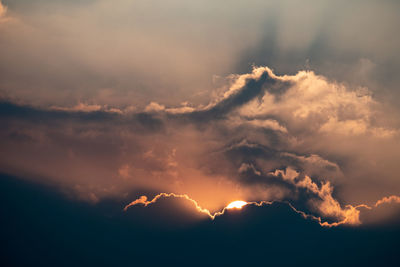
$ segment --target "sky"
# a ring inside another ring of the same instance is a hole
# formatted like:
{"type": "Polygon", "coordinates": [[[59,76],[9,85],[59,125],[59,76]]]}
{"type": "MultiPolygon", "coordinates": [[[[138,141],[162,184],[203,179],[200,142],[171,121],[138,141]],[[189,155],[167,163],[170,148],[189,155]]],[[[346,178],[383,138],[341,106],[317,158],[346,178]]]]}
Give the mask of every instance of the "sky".
{"type": "Polygon", "coordinates": [[[314,265],[321,261],[327,265],[390,266],[399,261],[395,245],[400,235],[400,109],[397,103],[400,99],[400,37],[397,33],[400,22],[400,1],[354,0],[350,1],[306,0],[259,1],[107,0],[0,0],[0,153],[1,213],[7,218],[0,223],[4,240],[1,259],[5,266],[75,266],[197,265],[239,266],[314,265]],[[333,254],[347,254],[334,259],[333,254]]]}

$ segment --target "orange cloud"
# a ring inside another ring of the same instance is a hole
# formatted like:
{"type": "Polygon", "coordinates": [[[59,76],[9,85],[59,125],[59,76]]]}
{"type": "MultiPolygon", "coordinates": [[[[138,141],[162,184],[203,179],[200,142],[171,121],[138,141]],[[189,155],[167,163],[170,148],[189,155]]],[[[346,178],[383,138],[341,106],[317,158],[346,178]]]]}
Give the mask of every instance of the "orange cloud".
{"type": "Polygon", "coordinates": [[[400,203],[400,198],[399,196],[391,195],[393,196],[385,197],[377,201],[374,206],[377,207],[383,204],[398,203],[400,203]]]}

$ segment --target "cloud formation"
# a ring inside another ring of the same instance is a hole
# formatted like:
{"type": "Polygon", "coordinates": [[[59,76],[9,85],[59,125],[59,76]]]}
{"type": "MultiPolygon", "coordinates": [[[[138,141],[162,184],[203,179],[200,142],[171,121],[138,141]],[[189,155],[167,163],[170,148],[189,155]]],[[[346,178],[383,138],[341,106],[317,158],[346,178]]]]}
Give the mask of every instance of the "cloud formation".
{"type": "Polygon", "coordinates": [[[165,192],[150,201],[143,197],[133,201],[130,205],[154,203],[158,198],[172,196],[189,200],[195,204],[196,209],[214,218],[232,200],[242,199],[250,203],[285,201],[306,217],[310,216],[326,226],[345,224],[360,225],[360,208],[376,201],[389,195],[396,195],[400,186],[396,175],[398,168],[395,162],[399,151],[398,129],[386,122],[381,104],[365,91],[361,93],[308,71],[302,71],[295,75],[278,76],[268,67],[255,67],[251,73],[231,76],[225,91],[215,97],[208,105],[196,106],[185,103],[181,106],[169,106],[153,102],[141,111],[126,111],[94,104],[80,104],[72,108],[54,107],[46,109],[22,105],[4,101],[0,105],[0,119],[5,127],[0,131],[2,148],[0,165],[1,171],[58,185],[69,194],[93,202],[106,197],[126,198],[135,192],[165,192]],[[365,185],[365,181],[376,179],[374,171],[380,172],[379,180],[381,191],[365,185]]]}

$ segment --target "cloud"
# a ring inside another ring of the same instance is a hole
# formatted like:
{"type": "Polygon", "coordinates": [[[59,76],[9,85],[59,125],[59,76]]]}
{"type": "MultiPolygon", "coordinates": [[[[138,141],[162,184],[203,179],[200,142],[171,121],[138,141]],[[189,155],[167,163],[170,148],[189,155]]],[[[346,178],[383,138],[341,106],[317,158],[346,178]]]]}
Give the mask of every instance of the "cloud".
{"type": "Polygon", "coordinates": [[[163,105],[161,105],[155,102],[151,102],[150,104],[146,106],[145,111],[148,112],[157,112],[165,110],[165,106],[163,105]]]}
{"type": "MultiPolygon", "coordinates": [[[[355,207],[348,205],[343,209],[341,208],[339,203],[332,197],[332,189],[327,183],[320,188],[315,184],[311,180],[309,177],[305,177],[302,181],[298,182],[297,186],[306,188],[321,197],[321,202],[317,205],[323,215],[322,217],[307,213],[297,209],[289,202],[284,202],[291,210],[300,215],[305,219],[314,221],[323,227],[335,227],[343,225],[357,226],[361,224],[360,217],[361,210],[359,209],[366,208],[370,210],[374,208],[364,205],[359,205],[355,207]],[[339,220],[337,221],[329,222],[325,218],[330,216],[339,220]]],[[[173,193],[160,193],[151,200],[148,200],[147,196],[143,196],[133,201],[124,207],[125,213],[130,207],[141,204],[145,207],[152,204],[156,204],[161,199],[175,198],[184,200],[190,202],[194,207],[197,212],[205,214],[212,220],[216,219],[216,217],[224,215],[230,209],[234,202],[228,204],[218,211],[212,213],[207,209],[201,207],[196,201],[185,194],[181,195],[173,193]]],[[[267,205],[272,205],[282,201],[261,201],[257,202],[235,201],[236,202],[241,202],[240,210],[243,207],[253,206],[260,207],[267,205]]],[[[275,175],[288,179],[293,181],[297,176],[296,172],[290,169],[285,172],[276,171],[275,175]]],[[[375,208],[376,207],[383,203],[391,203],[393,202],[400,203],[400,197],[396,196],[390,196],[376,202],[375,208]]]]}
{"type": "Polygon", "coordinates": [[[240,115],[253,118],[265,116],[273,116],[278,117],[290,126],[292,131],[299,127],[301,131],[316,132],[340,135],[350,135],[375,134],[379,136],[387,136],[396,132],[372,125],[371,121],[374,117],[374,107],[378,103],[369,95],[360,95],[355,91],[348,90],[345,86],[334,82],[329,82],[323,77],[309,71],[307,72],[303,71],[293,76],[276,76],[270,73],[272,71],[267,68],[255,68],[253,74],[260,72],[271,76],[276,86],[275,90],[270,88],[264,93],[258,95],[261,99],[253,99],[239,110],[240,115]],[[309,126],[307,128],[300,125],[305,123],[309,126]]]}
{"type": "Polygon", "coordinates": [[[197,211],[201,213],[203,213],[210,217],[212,219],[223,214],[224,213],[226,209],[225,208],[221,211],[217,212],[213,214],[207,209],[205,209],[199,206],[197,202],[189,197],[189,196],[185,194],[181,195],[172,193],[161,193],[157,195],[150,201],[148,201],[146,196],[141,196],[140,198],[133,201],[124,207],[124,211],[127,211],[129,207],[134,206],[138,204],[143,204],[141,205],[147,206],[151,204],[156,203],[159,199],[164,198],[171,198],[169,197],[177,198],[181,198],[186,200],[192,203],[197,211]]]}
{"type": "MultiPolygon", "coordinates": [[[[227,211],[231,209],[235,209],[236,205],[233,203],[240,202],[238,210],[243,207],[252,206],[261,207],[267,205],[271,205],[275,202],[262,201],[256,202],[236,201],[230,203],[220,210],[212,214],[208,209],[201,208],[196,201],[192,199],[186,194],[182,195],[171,193],[161,193],[156,195],[152,200],[148,201],[146,196],[142,196],[139,198],[133,201],[124,207],[125,213],[130,207],[141,204],[145,207],[149,205],[154,204],[158,201],[163,198],[173,198],[182,199],[190,202],[194,206],[196,211],[206,214],[211,220],[213,220],[220,216],[224,215],[227,211]]],[[[305,219],[308,219],[316,221],[322,226],[330,227],[339,225],[345,223],[352,223],[347,221],[343,222],[335,223],[321,222],[321,218],[311,215],[305,213],[296,209],[289,203],[286,204],[296,213],[300,215],[305,219]]]]}
{"type": "Polygon", "coordinates": [[[276,170],[272,174],[277,177],[280,177],[284,180],[288,181],[293,184],[298,188],[303,188],[309,191],[318,196],[318,199],[311,198],[308,200],[313,207],[325,218],[333,218],[337,221],[332,224],[325,222],[320,223],[323,226],[336,226],[342,224],[357,225],[362,224],[359,217],[360,211],[351,205],[347,205],[343,209],[340,204],[333,196],[333,188],[329,182],[323,183],[319,186],[308,176],[300,177],[300,173],[296,172],[296,171],[289,168],[284,171],[280,170],[276,170]]]}
{"type": "Polygon", "coordinates": [[[396,196],[392,195],[394,196],[385,197],[377,201],[374,206],[377,207],[383,204],[398,203],[400,203],[400,197],[398,196],[396,196]]]}
{"type": "MultiPolygon", "coordinates": [[[[2,221],[1,236],[7,243],[7,253],[2,260],[10,265],[29,265],[52,266],[61,258],[66,265],[82,266],[87,265],[116,265],[131,265],[134,257],[135,264],[150,266],[158,266],[167,264],[205,266],[209,265],[234,266],[255,266],[267,259],[270,265],[301,266],[310,266],[310,250],[314,253],[313,259],[323,261],[332,254],[328,248],[334,246],[336,252],[346,255],[346,262],[367,266],[372,264],[378,266],[385,260],[385,266],[397,266],[398,223],[393,227],[340,227],[322,228],[310,218],[306,220],[292,210],[287,204],[278,202],[263,206],[247,205],[240,210],[229,210],[223,215],[211,220],[204,214],[195,211],[194,206],[184,199],[164,198],[144,208],[140,206],[131,207],[125,212],[121,211],[122,203],[111,198],[94,205],[72,201],[54,192],[54,188],[40,186],[2,175],[0,181],[0,187],[2,200],[0,208],[2,213],[7,214],[2,221]],[[204,221],[188,221],[183,217],[194,213],[204,221]],[[11,242],[17,240],[25,240],[28,234],[34,240],[36,247],[29,242],[11,242]],[[365,251],[374,251],[366,258],[365,251]],[[185,202],[190,212],[185,214],[185,202]],[[231,258],[232,251],[237,252],[235,256],[231,258]],[[48,235],[56,231],[57,235],[48,235]],[[295,245],[288,247],[288,242],[295,245]],[[14,255],[25,255],[18,258],[14,255]],[[338,245],[338,241],[346,241],[338,245]],[[185,252],[177,254],[177,250],[185,252]],[[85,257],[82,263],[82,253],[85,257]],[[173,205],[172,209],[167,208],[173,205]]],[[[333,257],[329,261],[329,266],[341,265],[343,258],[333,257]]]]}
{"type": "Polygon", "coordinates": [[[51,107],[52,109],[62,111],[82,112],[89,112],[104,111],[112,113],[118,113],[129,112],[135,109],[131,106],[126,107],[124,110],[122,110],[118,108],[109,108],[106,106],[99,105],[95,104],[79,103],[78,104],[72,107],[61,107],[55,106],[51,107]]]}
{"type": "MultiPolygon", "coordinates": [[[[196,208],[204,211],[212,217],[230,202],[238,198],[253,203],[280,201],[288,202],[297,211],[306,217],[310,216],[325,226],[346,224],[359,225],[362,221],[360,217],[360,205],[374,201],[388,195],[396,195],[400,184],[394,174],[398,168],[395,162],[398,157],[398,129],[387,122],[382,114],[382,105],[369,94],[363,94],[309,71],[301,71],[294,75],[276,75],[269,67],[255,67],[251,73],[231,76],[224,92],[218,95],[207,105],[190,105],[172,106],[152,102],[146,107],[134,111],[92,103],[80,102],[73,107],[52,106],[48,108],[18,104],[5,100],[0,103],[0,119],[4,126],[0,131],[1,138],[0,171],[61,186],[67,193],[92,202],[108,197],[125,199],[135,191],[152,192],[173,192],[173,196],[181,196],[194,202],[196,208]],[[381,187],[379,191],[364,181],[369,179],[377,182],[377,170],[381,187]]],[[[132,205],[149,203],[147,198],[138,198],[132,205]]]]}

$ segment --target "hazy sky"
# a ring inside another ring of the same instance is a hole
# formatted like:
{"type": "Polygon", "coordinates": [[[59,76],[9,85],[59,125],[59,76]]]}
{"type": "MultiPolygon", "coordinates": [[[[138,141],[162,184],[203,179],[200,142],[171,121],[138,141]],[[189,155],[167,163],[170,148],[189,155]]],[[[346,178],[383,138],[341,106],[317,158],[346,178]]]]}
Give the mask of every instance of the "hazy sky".
{"type": "Polygon", "coordinates": [[[73,105],[80,101],[113,106],[129,105],[142,106],[151,101],[160,101],[171,105],[186,101],[196,103],[208,101],[211,93],[221,86],[220,79],[230,74],[250,72],[252,64],[271,67],[279,74],[295,74],[298,70],[309,69],[341,83],[351,83],[352,87],[365,86],[380,97],[391,100],[395,105],[400,96],[398,92],[400,59],[397,50],[400,45],[400,37],[396,34],[400,19],[398,15],[399,1],[318,1],[314,0],[298,1],[186,1],[176,0],[156,1],[128,0],[106,1],[50,1],[2,0],[7,10],[2,16],[0,44],[1,53],[0,64],[1,76],[0,91],[2,95],[38,105],[73,105]]]}
{"type": "Polygon", "coordinates": [[[399,1],[257,0],[186,1],[180,0],[0,0],[0,174],[8,179],[19,179],[40,186],[49,186],[58,196],[87,205],[85,209],[109,211],[106,203],[118,203],[118,212],[145,217],[145,225],[167,216],[181,216],[182,220],[201,222],[218,216],[224,226],[230,215],[225,207],[234,200],[247,201],[249,216],[266,216],[268,210],[286,208],[282,212],[301,217],[300,229],[308,223],[320,227],[381,227],[399,219],[400,187],[400,108],[400,68],[399,1]]]}

